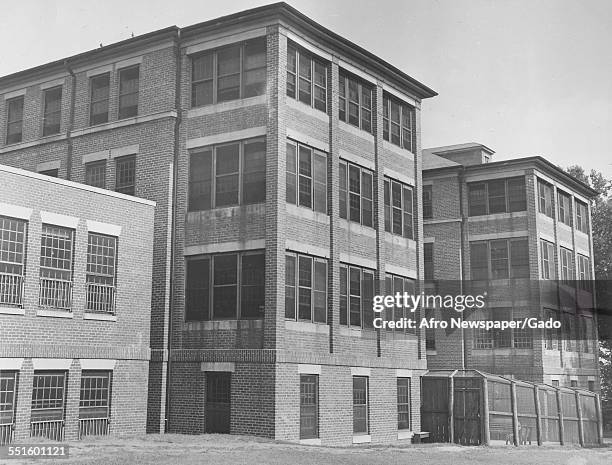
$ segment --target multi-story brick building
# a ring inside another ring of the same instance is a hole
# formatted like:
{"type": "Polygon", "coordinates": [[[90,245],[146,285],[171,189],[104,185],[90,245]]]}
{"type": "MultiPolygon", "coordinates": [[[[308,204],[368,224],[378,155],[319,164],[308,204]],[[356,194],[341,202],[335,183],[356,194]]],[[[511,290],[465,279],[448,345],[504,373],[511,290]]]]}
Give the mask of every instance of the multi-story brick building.
{"type": "Polygon", "coordinates": [[[396,441],[420,430],[419,377],[426,369],[424,332],[374,331],[371,300],[375,292],[412,290],[423,273],[421,205],[420,102],[436,93],[384,61],[282,3],[258,8],[185,28],[168,28],[0,79],[0,162],[35,171],[54,171],[59,177],[136,195],[156,202],[154,236],[148,429],[180,432],[228,432],[334,444],[396,441]]]}
{"type": "Polygon", "coordinates": [[[0,444],[41,436],[56,440],[72,440],[91,434],[144,433],[146,426],[146,398],[148,383],[150,302],[151,294],[153,202],[23,170],[0,165],[0,444]]]}
{"type": "Polygon", "coordinates": [[[427,344],[428,367],[434,369],[462,368],[477,369],[529,381],[598,390],[597,329],[589,283],[577,282],[593,280],[593,246],[590,216],[590,203],[597,193],[542,157],[529,157],[496,162],[491,161],[494,152],[482,144],[469,143],[423,150],[424,253],[426,279],[463,282],[464,288],[481,293],[488,290],[488,306],[470,316],[476,319],[522,319],[527,316],[545,320],[551,318],[562,322],[562,329],[509,329],[499,332],[481,330],[450,331],[439,329],[428,331],[427,344]]]}

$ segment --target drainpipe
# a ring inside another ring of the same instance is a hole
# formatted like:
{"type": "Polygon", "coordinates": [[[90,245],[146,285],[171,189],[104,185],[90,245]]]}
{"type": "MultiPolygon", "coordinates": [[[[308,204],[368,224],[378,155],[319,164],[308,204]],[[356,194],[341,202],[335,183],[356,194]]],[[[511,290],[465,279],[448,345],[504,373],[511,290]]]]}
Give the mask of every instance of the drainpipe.
{"type": "MultiPolygon", "coordinates": [[[[460,270],[460,276],[459,283],[461,295],[464,291],[463,280],[465,276],[464,243],[465,233],[465,225],[466,219],[464,213],[463,197],[464,173],[464,169],[462,166],[458,176],[459,184],[459,198],[460,216],[461,220],[460,223],[460,236],[461,242],[459,250],[460,270]]],[[[467,344],[465,336],[465,330],[462,325],[460,331],[462,348],[461,367],[462,371],[467,369],[467,344]]]]}
{"type": "Polygon", "coordinates": [[[67,132],[66,136],[67,138],[67,147],[66,176],[67,180],[71,179],[72,166],[73,162],[73,148],[72,133],[74,126],[74,118],[76,95],[76,76],[69,64],[68,60],[64,60],[64,66],[66,70],[72,78],[71,89],[71,99],[69,117],[67,132]]]}

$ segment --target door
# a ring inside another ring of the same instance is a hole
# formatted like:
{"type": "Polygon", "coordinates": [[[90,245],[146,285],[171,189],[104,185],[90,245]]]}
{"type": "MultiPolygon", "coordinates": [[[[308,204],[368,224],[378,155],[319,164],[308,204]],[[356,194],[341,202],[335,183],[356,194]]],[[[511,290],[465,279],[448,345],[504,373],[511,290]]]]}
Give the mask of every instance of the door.
{"type": "Polygon", "coordinates": [[[481,398],[480,379],[455,379],[454,400],[454,407],[453,411],[454,423],[454,442],[463,445],[481,445],[481,439],[480,397],[481,398]]]}
{"type": "Polygon", "coordinates": [[[422,398],[421,407],[421,430],[430,432],[430,442],[450,442],[448,425],[449,419],[448,396],[448,378],[433,378],[423,377],[421,380],[421,394],[422,398]]]}
{"type": "Polygon", "coordinates": [[[205,411],[206,433],[221,433],[230,434],[230,410],[231,388],[231,373],[227,372],[206,372],[206,406],[205,411]]]}
{"type": "Polygon", "coordinates": [[[318,437],[318,375],[300,375],[300,439],[310,439],[318,437]]]}

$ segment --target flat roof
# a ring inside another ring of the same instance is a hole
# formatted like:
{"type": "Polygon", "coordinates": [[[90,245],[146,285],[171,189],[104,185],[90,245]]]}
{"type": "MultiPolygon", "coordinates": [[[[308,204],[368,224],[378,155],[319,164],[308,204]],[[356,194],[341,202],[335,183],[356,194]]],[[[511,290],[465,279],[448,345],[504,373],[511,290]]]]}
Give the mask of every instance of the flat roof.
{"type": "Polygon", "coordinates": [[[471,149],[479,148],[491,154],[495,153],[492,149],[482,144],[473,142],[464,143],[444,146],[423,149],[423,152],[433,153],[434,154],[468,150],[471,149]]]}

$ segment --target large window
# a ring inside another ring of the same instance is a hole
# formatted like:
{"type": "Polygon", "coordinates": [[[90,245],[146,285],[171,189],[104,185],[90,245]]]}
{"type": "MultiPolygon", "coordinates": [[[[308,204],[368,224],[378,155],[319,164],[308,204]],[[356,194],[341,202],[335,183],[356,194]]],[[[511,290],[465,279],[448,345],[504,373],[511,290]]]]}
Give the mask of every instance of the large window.
{"type": "Polygon", "coordinates": [[[86,306],[86,311],[115,314],[117,237],[93,233],[88,233],[87,269],[86,280],[87,285],[86,306]]]}
{"type": "Polygon", "coordinates": [[[23,303],[23,290],[25,270],[27,223],[23,220],[2,216],[0,216],[0,306],[22,307],[23,303]]]}
{"type": "MultiPolygon", "coordinates": [[[[389,274],[385,274],[385,291],[387,295],[404,295],[404,293],[411,295],[415,295],[415,281],[411,279],[389,274]]],[[[410,309],[403,306],[399,307],[394,306],[386,309],[386,320],[391,321],[396,321],[405,318],[415,318],[419,315],[410,311],[410,309]]],[[[416,328],[397,328],[393,329],[386,326],[386,330],[398,333],[416,333],[416,328]]]]}
{"type": "Polygon", "coordinates": [[[357,79],[341,71],[339,81],[339,116],[340,120],[362,129],[368,132],[372,133],[372,86],[368,85],[357,79]]]}
{"type": "Polygon", "coordinates": [[[410,430],[410,417],[411,395],[410,378],[398,377],[397,380],[397,398],[398,420],[398,430],[410,430]]]}
{"type": "Polygon", "coordinates": [[[578,200],[575,201],[576,219],[576,228],[580,231],[587,234],[589,233],[589,229],[588,208],[586,204],[578,200]]]}
{"type": "Polygon", "coordinates": [[[344,265],[340,265],[340,325],[368,328],[373,328],[373,323],[374,271],[367,269],[354,266],[344,265]]]}
{"type": "Polygon", "coordinates": [[[538,180],[538,198],[539,212],[549,217],[553,218],[553,186],[539,179],[538,180]]]}
{"type": "Polygon", "coordinates": [[[200,106],[266,94],[266,37],[260,37],[252,40],[196,55],[192,59],[192,107],[200,106]]]}
{"type": "Polygon", "coordinates": [[[430,242],[431,243],[424,243],[423,248],[424,246],[424,276],[425,280],[434,280],[434,243],[430,242]]]}
{"type": "Polygon", "coordinates": [[[575,279],[574,276],[574,255],[572,251],[561,246],[560,251],[561,275],[561,280],[568,282],[575,279]]]}
{"type": "MultiPolygon", "coordinates": [[[[12,428],[15,422],[15,418],[17,399],[16,395],[17,391],[17,381],[18,371],[1,370],[0,373],[0,431],[2,431],[2,427],[8,425],[8,428],[12,428]]],[[[2,445],[6,444],[8,438],[2,437],[0,441],[2,445]]]]}
{"type": "Polygon", "coordinates": [[[189,191],[189,211],[195,211],[223,207],[264,202],[266,189],[265,170],[266,143],[264,139],[253,139],[210,147],[191,153],[190,158],[189,191]]]}
{"type": "Polygon", "coordinates": [[[110,84],[110,73],[106,73],[92,77],[90,80],[90,125],[95,125],[108,122],[109,118],[109,106],[110,84]]]}
{"type": "Polygon", "coordinates": [[[411,106],[398,100],[384,92],[383,97],[383,139],[393,144],[414,152],[416,145],[416,134],[415,109],[411,106]]]}
{"type": "Polygon", "coordinates": [[[65,411],[67,376],[66,371],[46,371],[42,372],[34,372],[32,395],[30,437],[46,437],[53,440],[59,441],[63,440],[63,435],[65,411]]]}
{"type": "Polygon", "coordinates": [[[340,161],[339,170],[339,209],[340,217],[362,224],[365,226],[373,227],[373,175],[372,171],[344,161],[340,161]]]}
{"type": "Polygon", "coordinates": [[[412,187],[385,177],[384,184],[384,201],[385,231],[414,240],[413,209],[413,192],[412,187]]]}
{"type": "Polygon", "coordinates": [[[106,160],[102,160],[85,164],[85,184],[95,187],[104,188],[106,187],[106,160]]]}
{"type": "MultiPolygon", "coordinates": [[[[532,330],[529,328],[509,328],[505,329],[489,330],[482,328],[475,328],[473,331],[473,345],[474,349],[485,349],[532,348],[532,330]]],[[[504,321],[513,320],[513,309],[511,308],[493,308],[491,311],[491,319],[494,321],[504,321]]],[[[514,318],[519,325],[523,323],[524,318],[514,318]]]]}
{"type": "Polygon", "coordinates": [[[89,435],[104,435],[108,434],[110,418],[111,396],[111,387],[112,371],[95,371],[83,370],[81,378],[79,409],[79,438],[89,435]]]}
{"type": "Polygon", "coordinates": [[[121,157],[116,159],[116,170],[115,191],[118,192],[130,195],[135,195],[136,165],[136,159],[135,155],[121,157]]]}
{"type": "Polygon", "coordinates": [[[287,319],[320,323],[325,323],[327,319],[327,260],[306,255],[286,253],[285,284],[285,315],[287,319]]]}
{"type": "Polygon", "coordinates": [[[286,202],[312,209],[327,214],[327,157],[325,153],[290,140],[286,147],[287,162],[286,167],[286,202]]]}
{"type": "Polygon", "coordinates": [[[302,374],[300,377],[300,439],[310,439],[319,437],[318,428],[318,375],[302,374]]]}
{"type": "Polygon", "coordinates": [[[46,136],[59,133],[60,130],[62,95],[62,86],[58,86],[53,88],[45,90],[43,98],[44,102],[43,119],[43,136],[46,136]]]}
{"type": "Polygon", "coordinates": [[[520,238],[518,239],[505,239],[470,243],[470,252],[471,274],[473,280],[499,279],[514,278],[524,278],[529,277],[529,261],[528,240],[520,238]]]}
{"type": "Polygon", "coordinates": [[[540,262],[541,274],[541,278],[547,280],[556,279],[556,265],[555,260],[554,245],[550,242],[545,240],[541,240],[540,243],[541,260],[540,262]]]}
{"type": "Polygon", "coordinates": [[[563,223],[569,226],[573,225],[572,224],[571,205],[571,196],[557,189],[558,199],[558,220],[563,223]]]}
{"type": "Polygon", "coordinates": [[[523,175],[521,177],[493,180],[482,182],[468,183],[468,198],[469,216],[475,216],[499,213],[522,211],[526,210],[526,198],[525,179],[523,175]]]}
{"type": "Polygon", "coordinates": [[[7,113],[6,140],[6,144],[14,144],[22,141],[23,121],[24,101],[24,97],[20,96],[6,101],[7,113]]]}
{"type": "Polygon", "coordinates": [[[364,376],[353,376],[353,430],[354,434],[369,434],[369,402],[368,381],[368,377],[364,376]]]}
{"type": "Polygon", "coordinates": [[[40,287],[39,302],[40,306],[69,310],[72,305],[72,282],[73,276],[74,230],[52,225],[42,224],[40,266],[40,287]]]}
{"type": "Polygon", "coordinates": [[[255,252],[231,253],[187,259],[186,285],[185,318],[188,321],[197,321],[231,319],[247,319],[263,317],[265,301],[265,256],[262,251],[255,252]]]}
{"type": "Polygon", "coordinates": [[[121,119],[137,116],[138,112],[139,77],[139,72],[140,68],[138,65],[119,70],[119,112],[118,117],[121,119]]]}
{"type": "Polygon", "coordinates": [[[287,96],[298,100],[323,112],[327,112],[327,65],[309,53],[289,42],[287,46],[287,81],[286,85],[287,96]]]}
{"type": "Polygon", "coordinates": [[[432,185],[424,185],[422,191],[423,213],[423,219],[433,219],[433,200],[432,185]]]}

